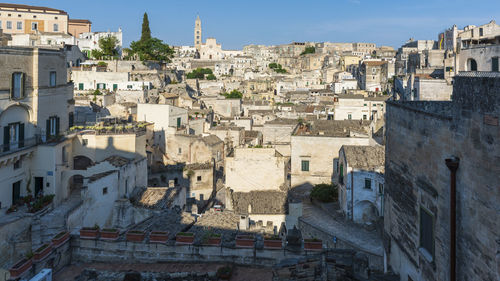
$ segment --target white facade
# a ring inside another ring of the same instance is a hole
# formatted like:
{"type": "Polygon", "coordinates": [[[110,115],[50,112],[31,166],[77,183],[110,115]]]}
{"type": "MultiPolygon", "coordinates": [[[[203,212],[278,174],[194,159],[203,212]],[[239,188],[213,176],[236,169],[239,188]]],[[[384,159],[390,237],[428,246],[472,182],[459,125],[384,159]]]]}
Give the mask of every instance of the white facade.
{"type": "Polygon", "coordinates": [[[118,42],[118,46],[117,47],[119,55],[121,56],[122,52],[123,39],[122,30],[120,27],[117,32],[113,32],[109,31],[105,32],[91,32],[81,33],[79,37],[76,40],[79,47],[82,51],[87,53],[87,56],[89,56],[92,50],[100,50],[99,41],[101,38],[105,38],[113,36],[117,38],[118,42]]]}

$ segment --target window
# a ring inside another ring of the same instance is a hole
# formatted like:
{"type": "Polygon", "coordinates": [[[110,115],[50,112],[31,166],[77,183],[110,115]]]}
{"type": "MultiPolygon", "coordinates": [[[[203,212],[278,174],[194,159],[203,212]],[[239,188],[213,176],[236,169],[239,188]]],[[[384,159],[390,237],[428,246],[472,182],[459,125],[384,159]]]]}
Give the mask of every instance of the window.
{"type": "Polygon", "coordinates": [[[345,183],[343,181],[343,163],[341,163],[340,166],[339,179],[339,183],[341,184],[345,183]]]}
{"type": "Polygon", "coordinates": [[[6,24],[6,28],[8,29],[12,29],[12,22],[11,21],[7,21],[6,24]]]}
{"type": "Polygon", "coordinates": [[[376,68],[372,68],[372,75],[375,75],[377,72],[376,68]]]}
{"type": "Polygon", "coordinates": [[[301,163],[301,170],[304,171],[309,171],[309,161],[307,160],[302,160],[301,163]]]}
{"type": "Polygon", "coordinates": [[[118,84],[113,84],[113,91],[117,91],[118,87],[118,84]]]}
{"type": "Polygon", "coordinates": [[[106,187],[105,186],[102,190],[102,194],[104,195],[108,193],[108,188],[106,187]]]}
{"type": "Polygon", "coordinates": [[[378,183],[380,184],[377,186],[379,186],[379,190],[378,190],[381,195],[384,193],[384,185],[382,183],[378,183]]]}
{"type": "Polygon", "coordinates": [[[367,189],[371,189],[371,179],[367,178],[365,178],[365,183],[364,188],[367,189]]]}
{"type": "Polygon", "coordinates": [[[177,119],[177,128],[180,128],[181,126],[181,119],[179,116],[177,119]]]}
{"type": "Polygon", "coordinates": [[[468,62],[468,71],[477,71],[477,62],[473,59],[469,59],[468,62]]]}
{"type": "Polygon", "coordinates": [[[480,28],[479,31],[479,36],[483,36],[483,28],[480,28]]]}
{"type": "Polygon", "coordinates": [[[16,72],[12,74],[11,89],[11,98],[14,99],[20,99],[24,97],[24,81],[25,77],[24,73],[16,72]]]}
{"type": "Polygon", "coordinates": [[[20,159],[16,161],[15,161],[13,165],[13,169],[16,170],[20,168],[21,166],[21,159],[20,159]]]}
{"type": "Polygon", "coordinates": [[[492,71],[494,72],[498,72],[500,71],[499,66],[499,57],[496,57],[492,58],[492,71]]]}
{"type": "Polygon", "coordinates": [[[106,89],[106,84],[104,83],[97,83],[97,88],[100,89],[106,89]]]}
{"type": "Polygon", "coordinates": [[[59,134],[59,128],[60,118],[56,116],[52,117],[50,117],[46,122],[46,131],[47,137],[56,136],[59,134]]]}
{"type": "Polygon", "coordinates": [[[51,71],[50,74],[50,85],[48,86],[52,87],[55,87],[56,85],[56,73],[55,71],[51,71]]]}
{"type": "Polygon", "coordinates": [[[22,30],[22,22],[17,22],[17,28],[18,30],[22,30]]]}
{"type": "Polygon", "coordinates": [[[197,180],[199,183],[202,179],[202,177],[201,176],[197,176],[197,180]]]}
{"type": "Polygon", "coordinates": [[[78,89],[80,90],[84,90],[84,83],[79,83],[78,89]]]}
{"type": "Polygon", "coordinates": [[[37,22],[33,22],[31,25],[31,30],[34,31],[38,30],[38,23],[37,22]]]}
{"type": "Polygon", "coordinates": [[[348,120],[351,120],[352,118],[352,114],[348,114],[348,120]]]}
{"type": "Polygon", "coordinates": [[[134,87],[131,85],[127,85],[127,89],[132,89],[134,87]]]}
{"type": "Polygon", "coordinates": [[[68,162],[68,155],[67,146],[63,146],[62,149],[62,163],[65,164],[68,162]]]}
{"type": "Polygon", "coordinates": [[[53,24],[53,30],[54,32],[58,32],[59,31],[58,24],[53,24]]]}
{"type": "Polygon", "coordinates": [[[363,116],[363,120],[367,120],[367,115],[365,113],[363,116]]]}
{"type": "Polygon", "coordinates": [[[178,154],[181,154],[182,153],[182,149],[180,148],[178,148],[178,154]]]}
{"type": "Polygon", "coordinates": [[[82,146],[87,146],[88,144],[88,139],[82,139],[82,146]]]}
{"type": "Polygon", "coordinates": [[[432,260],[434,253],[434,219],[433,215],[422,207],[420,207],[420,248],[426,251],[424,253],[429,255],[430,260],[432,260]]]}

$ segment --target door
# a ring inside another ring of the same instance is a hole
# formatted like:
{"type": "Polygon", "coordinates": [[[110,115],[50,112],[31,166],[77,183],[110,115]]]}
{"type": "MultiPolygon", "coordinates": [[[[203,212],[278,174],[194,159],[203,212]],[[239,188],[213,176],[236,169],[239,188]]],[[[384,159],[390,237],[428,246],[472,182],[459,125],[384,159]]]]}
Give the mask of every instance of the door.
{"type": "Polygon", "coordinates": [[[180,128],[181,126],[181,118],[179,118],[181,117],[177,118],[177,128],[180,128]]]}
{"type": "Polygon", "coordinates": [[[43,194],[43,177],[35,177],[35,196],[40,195],[38,194],[43,194]]]}
{"type": "Polygon", "coordinates": [[[14,204],[20,200],[20,193],[21,181],[16,181],[18,182],[13,183],[12,188],[12,204],[14,204]]]}

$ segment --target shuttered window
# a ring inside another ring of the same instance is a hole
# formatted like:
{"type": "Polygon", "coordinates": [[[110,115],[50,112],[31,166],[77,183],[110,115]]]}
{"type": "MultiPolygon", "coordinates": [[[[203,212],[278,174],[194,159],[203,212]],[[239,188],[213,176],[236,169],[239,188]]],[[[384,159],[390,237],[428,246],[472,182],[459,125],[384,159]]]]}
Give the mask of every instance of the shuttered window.
{"type": "Polygon", "coordinates": [[[427,253],[434,257],[434,217],[430,212],[425,209],[421,207],[420,210],[420,248],[424,249],[427,253]]]}
{"type": "Polygon", "coordinates": [[[20,99],[24,98],[24,90],[25,74],[20,72],[16,72],[12,74],[11,81],[11,99],[20,99]]]}
{"type": "Polygon", "coordinates": [[[301,170],[304,171],[309,171],[309,161],[307,160],[302,160],[301,163],[301,170]]]}

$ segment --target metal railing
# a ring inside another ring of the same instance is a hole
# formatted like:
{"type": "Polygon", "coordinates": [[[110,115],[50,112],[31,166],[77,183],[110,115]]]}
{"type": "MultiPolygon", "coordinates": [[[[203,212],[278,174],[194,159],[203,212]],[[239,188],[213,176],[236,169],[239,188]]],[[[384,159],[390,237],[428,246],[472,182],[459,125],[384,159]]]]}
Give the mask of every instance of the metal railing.
{"type": "Polygon", "coordinates": [[[12,153],[24,150],[30,148],[39,144],[42,143],[42,139],[37,134],[37,136],[29,138],[15,142],[11,142],[4,144],[1,145],[0,156],[6,155],[12,153]]]}

